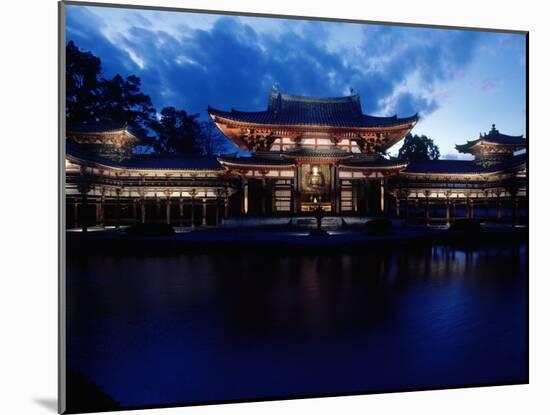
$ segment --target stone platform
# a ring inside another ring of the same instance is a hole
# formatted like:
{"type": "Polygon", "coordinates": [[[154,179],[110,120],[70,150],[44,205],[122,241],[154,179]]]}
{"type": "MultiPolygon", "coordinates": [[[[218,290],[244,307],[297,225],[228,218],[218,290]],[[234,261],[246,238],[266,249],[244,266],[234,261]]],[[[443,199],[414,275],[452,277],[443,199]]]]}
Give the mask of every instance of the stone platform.
{"type": "MultiPolygon", "coordinates": [[[[222,228],[232,229],[233,228],[271,228],[308,229],[316,228],[316,219],[311,216],[297,216],[295,217],[271,217],[267,218],[255,217],[249,217],[231,218],[223,220],[222,228]]],[[[328,230],[335,230],[350,227],[363,226],[373,217],[358,217],[336,216],[325,216],[322,220],[322,228],[328,230]]]]}

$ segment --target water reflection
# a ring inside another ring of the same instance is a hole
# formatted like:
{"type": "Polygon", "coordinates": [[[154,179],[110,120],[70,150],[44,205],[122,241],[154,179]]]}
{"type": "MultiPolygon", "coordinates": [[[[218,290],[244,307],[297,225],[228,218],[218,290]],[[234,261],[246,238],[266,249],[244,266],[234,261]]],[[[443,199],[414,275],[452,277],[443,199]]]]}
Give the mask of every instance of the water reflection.
{"type": "Polygon", "coordinates": [[[261,398],[276,396],[523,381],[525,377],[525,305],[526,247],[523,243],[465,249],[443,245],[392,250],[369,250],[360,255],[309,256],[271,252],[233,254],[115,257],[74,257],[68,265],[68,351],[70,368],[84,373],[123,406],[164,404],[211,400],[261,398]]]}

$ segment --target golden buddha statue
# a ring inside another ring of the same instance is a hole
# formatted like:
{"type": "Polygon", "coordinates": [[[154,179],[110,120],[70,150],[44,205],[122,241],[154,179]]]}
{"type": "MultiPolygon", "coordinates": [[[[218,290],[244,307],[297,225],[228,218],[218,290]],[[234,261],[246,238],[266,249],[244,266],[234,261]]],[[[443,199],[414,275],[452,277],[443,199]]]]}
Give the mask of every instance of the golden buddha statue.
{"type": "Polygon", "coordinates": [[[325,179],[323,173],[319,171],[319,167],[314,165],[308,173],[307,175],[306,182],[309,189],[307,189],[317,194],[322,193],[325,186],[325,179]]]}

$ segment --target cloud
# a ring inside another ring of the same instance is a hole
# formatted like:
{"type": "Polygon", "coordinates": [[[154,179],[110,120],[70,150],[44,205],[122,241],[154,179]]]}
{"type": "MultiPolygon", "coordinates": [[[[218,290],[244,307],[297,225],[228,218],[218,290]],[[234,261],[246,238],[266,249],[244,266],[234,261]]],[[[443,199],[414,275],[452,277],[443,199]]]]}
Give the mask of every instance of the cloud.
{"type": "Polygon", "coordinates": [[[129,25],[133,25],[137,23],[144,27],[152,27],[153,23],[142,13],[136,12],[131,12],[133,13],[129,13],[128,17],[125,18],[125,20],[129,25]]]}
{"type": "MultiPolygon", "coordinates": [[[[435,100],[407,92],[400,92],[388,100],[387,100],[389,108],[397,108],[403,113],[408,114],[412,114],[418,111],[421,117],[425,117],[437,109],[438,105],[435,100]]],[[[383,111],[389,113],[392,111],[383,111]]]]}
{"type": "Polygon", "coordinates": [[[106,74],[135,74],[141,78],[144,92],[150,95],[156,108],[172,105],[205,116],[207,106],[248,110],[261,110],[266,107],[269,88],[275,82],[279,83],[283,92],[306,95],[335,96],[347,94],[351,86],[360,94],[364,113],[407,116],[416,113],[427,116],[438,108],[444,96],[441,92],[445,83],[461,75],[472,60],[478,39],[478,33],[435,29],[423,29],[373,25],[348,25],[339,23],[234,17],[224,16],[214,19],[210,16],[206,24],[196,25],[192,22],[201,16],[194,14],[171,14],[164,28],[161,12],[132,11],[122,14],[124,21],[118,30],[117,20],[104,8],[75,6],[69,8],[67,15],[67,38],[101,58],[106,74]]]}
{"type": "Polygon", "coordinates": [[[73,40],[77,46],[90,51],[95,55],[101,58],[102,66],[107,75],[111,76],[117,73],[133,73],[138,74],[139,68],[131,58],[127,51],[121,49],[119,45],[112,43],[102,32],[106,27],[103,19],[86,7],[70,6],[67,10],[66,16],[67,40],[73,40]]]}
{"type": "Polygon", "coordinates": [[[479,33],[451,30],[406,28],[389,26],[365,26],[364,30],[365,34],[362,52],[369,68],[362,80],[363,82],[374,86],[379,109],[385,116],[407,110],[412,102],[415,106],[415,111],[427,116],[438,108],[446,94],[445,83],[462,76],[473,59],[479,38],[479,33]],[[376,83],[372,82],[373,74],[378,74],[380,78],[376,83]]]}

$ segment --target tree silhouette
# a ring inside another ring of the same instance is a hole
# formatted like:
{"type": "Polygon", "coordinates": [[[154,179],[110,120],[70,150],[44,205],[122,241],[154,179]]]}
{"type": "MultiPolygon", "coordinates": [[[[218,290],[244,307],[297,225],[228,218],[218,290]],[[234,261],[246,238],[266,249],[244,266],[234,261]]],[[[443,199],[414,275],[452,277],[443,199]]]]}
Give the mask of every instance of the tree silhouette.
{"type": "Polygon", "coordinates": [[[140,78],[134,75],[130,75],[125,79],[117,74],[110,80],[103,80],[103,85],[99,116],[102,122],[113,123],[127,123],[137,135],[143,137],[147,135],[147,130],[151,123],[156,112],[152,105],[150,97],[141,92],[141,83],[140,78]]]}
{"type": "Polygon", "coordinates": [[[68,124],[127,124],[139,136],[146,137],[149,126],[155,113],[150,97],[141,91],[141,83],[139,77],[132,75],[125,78],[117,74],[111,79],[107,79],[102,76],[101,60],[90,52],[81,51],[71,40],[66,47],[66,87],[67,91],[66,100],[66,115],[68,124]]]}
{"type": "Polygon", "coordinates": [[[419,136],[417,135],[413,135],[409,133],[406,137],[402,146],[399,151],[398,156],[399,159],[407,162],[416,161],[435,160],[439,159],[440,155],[438,146],[434,144],[433,140],[424,135],[419,136]]]}
{"type": "Polygon", "coordinates": [[[111,79],[103,78],[101,60],[88,51],[82,51],[71,40],[66,47],[67,64],[66,69],[67,88],[66,103],[67,124],[79,125],[86,124],[95,124],[112,125],[127,124],[141,140],[141,144],[158,153],[189,154],[199,154],[210,155],[222,153],[224,149],[224,137],[210,120],[202,122],[198,122],[198,114],[190,115],[184,110],[171,107],[164,107],[158,116],[149,96],[142,92],[140,78],[132,74],[125,78],[118,74],[111,79]]]}
{"type": "Polygon", "coordinates": [[[198,145],[203,155],[218,155],[224,152],[226,149],[225,145],[227,141],[224,136],[211,119],[200,122],[200,134],[198,138],[198,145]]]}
{"type": "Polygon", "coordinates": [[[201,133],[199,124],[197,120],[198,114],[190,115],[184,110],[178,110],[173,107],[164,107],[160,113],[159,119],[154,121],[150,124],[151,129],[157,134],[157,138],[153,142],[153,147],[157,153],[190,154],[197,154],[201,151],[198,142],[201,133]]]}
{"type": "Polygon", "coordinates": [[[67,44],[66,51],[66,112],[67,120],[71,122],[80,124],[98,122],[100,117],[99,112],[101,103],[100,99],[103,91],[103,83],[100,76],[102,71],[100,59],[95,56],[90,52],[83,52],[71,41],[67,44]]]}

